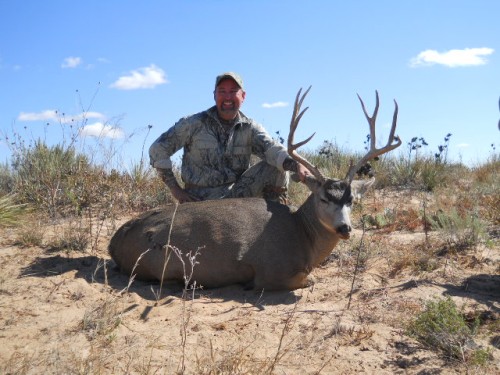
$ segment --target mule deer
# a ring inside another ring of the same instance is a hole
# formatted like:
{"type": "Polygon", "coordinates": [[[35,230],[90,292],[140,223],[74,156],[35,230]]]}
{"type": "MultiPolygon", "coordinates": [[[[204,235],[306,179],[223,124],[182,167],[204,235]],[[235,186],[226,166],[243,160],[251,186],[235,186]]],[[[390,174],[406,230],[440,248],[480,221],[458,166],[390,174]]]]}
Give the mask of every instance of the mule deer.
{"type": "Polygon", "coordinates": [[[300,120],[307,108],[301,111],[301,106],[310,88],[303,94],[297,92],[288,139],[288,151],[293,158],[307,167],[313,175],[308,177],[305,183],[312,193],[296,211],[291,207],[257,198],[244,198],[197,202],[172,205],[151,210],[124,224],[115,234],[109,244],[110,255],[123,272],[129,274],[134,273],[139,280],[181,280],[193,271],[191,281],[208,288],[237,284],[243,284],[246,289],[267,290],[292,290],[308,286],[308,274],[329,255],[340,239],[349,239],[351,230],[350,213],[353,196],[358,192],[362,194],[375,180],[353,181],[356,171],[367,161],[401,145],[401,141],[395,134],[398,108],[396,101],[391,131],[387,145],[379,150],[375,146],[375,125],[379,104],[378,92],[376,95],[376,105],[372,118],[367,114],[363,100],[358,96],[370,127],[370,151],[355,165],[351,165],[346,178],[341,180],[327,178],[313,165],[297,153],[297,149],[309,141],[313,136],[297,144],[293,143],[294,134],[300,120]],[[198,251],[194,268],[188,258],[198,251]]]}

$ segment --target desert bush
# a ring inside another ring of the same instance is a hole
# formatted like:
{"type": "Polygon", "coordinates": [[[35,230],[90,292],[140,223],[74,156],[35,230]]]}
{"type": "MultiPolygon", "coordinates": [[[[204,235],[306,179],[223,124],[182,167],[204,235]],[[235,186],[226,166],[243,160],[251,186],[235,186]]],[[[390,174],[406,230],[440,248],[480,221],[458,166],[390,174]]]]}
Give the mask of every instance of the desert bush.
{"type": "MultiPolygon", "coordinates": [[[[142,162],[133,166],[129,172],[120,172],[115,169],[110,169],[105,165],[95,165],[88,160],[92,158],[76,152],[73,147],[62,144],[50,146],[39,140],[27,147],[24,142],[18,142],[13,149],[12,175],[19,201],[29,203],[36,211],[45,213],[49,218],[68,217],[85,217],[92,228],[88,228],[91,234],[97,232],[95,225],[107,218],[113,219],[119,211],[143,210],[158,206],[172,200],[162,182],[154,174],[151,168],[142,162]]],[[[68,242],[66,238],[61,238],[61,243],[53,246],[61,248],[75,247],[75,238],[68,242]]],[[[82,250],[85,246],[80,235],[77,249],[82,250]]]]}
{"type": "Polygon", "coordinates": [[[351,160],[357,160],[363,157],[359,154],[356,154],[345,149],[340,146],[335,142],[328,141],[324,141],[322,145],[314,152],[304,152],[305,157],[324,172],[327,176],[340,179],[345,177],[350,167],[351,160]]]}
{"type": "Polygon", "coordinates": [[[341,179],[346,176],[352,161],[356,161],[362,158],[361,152],[352,152],[340,146],[335,142],[325,140],[322,145],[315,150],[305,149],[300,152],[303,156],[319,169],[325,176],[332,178],[341,179]]]}
{"type": "Polygon", "coordinates": [[[13,166],[16,190],[25,202],[33,205],[40,210],[45,210],[52,217],[56,216],[59,207],[64,206],[70,202],[66,193],[69,176],[74,175],[79,169],[84,168],[89,164],[85,155],[77,154],[74,148],[58,145],[50,147],[40,140],[39,140],[32,146],[16,148],[13,158],[13,166]]]}
{"type": "Polygon", "coordinates": [[[500,160],[498,156],[493,156],[483,164],[474,168],[471,175],[471,179],[475,182],[474,187],[471,191],[474,200],[476,201],[479,208],[480,216],[486,220],[490,221],[495,225],[500,225],[500,160]]]}
{"type": "Polygon", "coordinates": [[[403,253],[396,258],[392,260],[390,266],[389,277],[394,278],[406,268],[410,268],[412,272],[417,274],[435,271],[439,267],[439,263],[435,255],[430,248],[428,249],[421,245],[418,245],[414,250],[403,253]]]}
{"type": "Polygon", "coordinates": [[[448,358],[461,360],[465,362],[470,360],[478,362],[484,354],[482,349],[477,349],[473,339],[478,323],[476,322],[469,328],[464,317],[458,310],[456,305],[450,297],[428,301],[424,310],[409,324],[408,331],[409,335],[416,338],[420,343],[433,350],[438,350],[448,358]]]}
{"type": "Polygon", "coordinates": [[[377,174],[378,179],[377,186],[382,187],[394,186],[392,187],[411,188],[426,191],[434,191],[437,187],[445,185],[449,183],[449,175],[448,170],[452,169],[452,166],[436,162],[434,158],[430,156],[422,156],[418,159],[412,160],[408,160],[403,156],[398,157],[386,158],[384,163],[384,167],[379,169],[381,172],[377,174]]]}
{"type": "MultiPolygon", "coordinates": [[[[174,201],[169,191],[142,157],[139,162],[132,164],[127,170],[111,169],[111,163],[103,161],[118,157],[116,148],[107,159],[86,153],[78,153],[73,146],[73,141],[68,145],[64,142],[51,147],[40,140],[28,144],[19,138],[13,145],[12,169],[0,166],[0,175],[4,177],[0,189],[17,191],[19,202],[30,203],[37,210],[47,213],[51,217],[81,216],[94,217],[112,217],[121,211],[142,211],[174,201]]],[[[408,144],[408,152],[390,153],[371,163],[377,179],[376,188],[392,187],[430,191],[460,184],[465,180],[477,178],[477,200],[482,206],[468,207],[477,211],[478,215],[488,220],[498,220],[498,208],[500,201],[499,182],[495,175],[499,175],[500,162],[494,157],[484,165],[471,170],[460,164],[451,164],[446,159],[446,147],[441,151],[439,157],[422,151],[424,140],[418,138],[408,144]]],[[[346,175],[352,160],[358,160],[363,152],[352,152],[331,141],[325,141],[316,151],[304,151],[304,156],[330,177],[342,178],[346,175]]],[[[396,216],[397,212],[384,212],[373,217],[373,225],[379,228],[391,228],[403,218],[396,216]]],[[[291,183],[289,193],[292,204],[299,205],[308,197],[310,191],[301,184],[291,183]]],[[[417,225],[417,221],[410,223],[414,218],[413,213],[404,219],[410,225],[417,225]]],[[[466,210],[465,202],[460,209],[466,210]]],[[[95,151],[99,156],[104,152],[95,151]]]]}
{"type": "MultiPolygon", "coordinates": [[[[144,210],[160,206],[161,205],[173,202],[173,199],[168,188],[164,184],[161,179],[156,176],[156,172],[151,167],[147,166],[147,167],[141,162],[134,165],[125,175],[124,181],[126,190],[125,194],[127,198],[127,204],[131,210],[144,210]]],[[[174,166],[174,173],[180,182],[180,170],[174,166]]]]}
{"type": "Polygon", "coordinates": [[[449,162],[447,157],[449,140],[452,134],[448,133],[444,138],[444,143],[438,146],[438,152],[434,153],[424,150],[428,145],[423,137],[414,137],[407,143],[406,153],[403,149],[398,154],[385,155],[377,172],[378,179],[377,186],[382,187],[386,187],[390,186],[416,189],[426,191],[432,191],[441,186],[447,186],[455,179],[469,170],[460,163],[454,164],[449,162]]]}
{"type": "Polygon", "coordinates": [[[67,252],[74,251],[78,251],[82,252],[85,251],[91,240],[90,236],[86,228],[69,226],[70,227],[65,228],[53,239],[47,245],[51,251],[61,251],[63,250],[67,252]]]}
{"type": "Polygon", "coordinates": [[[486,223],[479,218],[476,214],[470,213],[460,214],[456,208],[452,208],[448,213],[441,211],[429,218],[432,228],[441,232],[449,248],[458,251],[466,250],[472,248],[476,248],[479,243],[487,238],[486,223]]]}
{"type": "Polygon", "coordinates": [[[483,163],[473,168],[473,172],[474,178],[478,183],[484,183],[489,184],[493,183],[498,182],[499,178],[500,168],[500,154],[493,154],[483,163]]]}
{"type": "Polygon", "coordinates": [[[31,218],[18,230],[14,243],[17,245],[25,248],[32,247],[42,247],[44,244],[44,238],[46,230],[38,220],[31,218]]]}
{"type": "Polygon", "coordinates": [[[373,227],[377,229],[383,229],[384,232],[403,231],[414,231],[422,229],[423,222],[420,213],[415,209],[410,207],[406,208],[397,207],[391,208],[386,207],[379,212],[375,212],[364,215],[364,220],[367,227],[373,227]]]}
{"type": "Polygon", "coordinates": [[[14,183],[14,179],[12,175],[12,172],[9,167],[8,164],[4,163],[0,163],[0,196],[9,194],[13,192],[14,183]]]}

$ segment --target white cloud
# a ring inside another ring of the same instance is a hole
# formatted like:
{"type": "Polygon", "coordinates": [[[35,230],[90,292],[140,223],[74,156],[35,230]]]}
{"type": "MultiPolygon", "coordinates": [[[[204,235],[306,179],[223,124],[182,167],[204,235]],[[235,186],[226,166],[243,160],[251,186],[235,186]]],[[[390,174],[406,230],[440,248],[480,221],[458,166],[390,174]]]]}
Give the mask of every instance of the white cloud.
{"type": "Polygon", "coordinates": [[[148,67],[144,67],[136,70],[131,71],[129,75],[124,76],[120,77],[117,81],[110,85],[110,87],[122,90],[131,90],[138,89],[153,88],[158,85],[168,83],[165,72],[160,68],[153,64],[148,67]]]}
{"type": "Polygon", "coordinates": [[[461,144],[457,144],[456,147],[461,149],[466,148],[468,148],[470,145],[466,143],[459,143],[461,144]]]}
{"type": "Polygon", "coordinates": [[[265,108],[274,108],[287,107],[288,105],[288,103],[287,102],[283,102],[279,101],[279,102],[270,103],[266,103],[262,104],[262,107],[265,108]]]}
{"type": "Polygon", "coordinates": [[[74,68],[81,64],[83,62],[81,58],[79,57],[66,57],[61,65],[62,68],[74,68]]]}
{"type": "Polygon", "coordinates": [[[118,127],[112,127],[114,126],[104,124],[100,122],[95,122],[97,123],[87,125],[82,128],[80,132],[80,136],[86,137],[87,136],[102,138],[110,138],[115,139],[120,138],[124,138],[124,134],[123,130],[118,127]]]}
{"type": "Polygon", "coordinates": [[[20,121],[43,121],[56,120],[57,118],[57,111],[55,110],[45,110],[45,111],[34,113],[33,112],[29,113],[21,112],[17,119],[20,121]]]}
{"type": "Polygon", "coordinates": [[[75,122],[91,119],[104,119],[105,117],[104,115],[98,112],[84,112],[79,114],[71,116],[66,116],[61,120],[63,123],[67,123],[77,121],[75,122]]]}
{"type": "Polygon", "coordinates": [[[75,115],[67,115],[59,112],[55,110],[45,110],[40,112],[21,112],[18,117],[18,121],[59,121],[62,123],[66,123],[77,122],[82,121],[86,119],[103,119],[106,117],[104,115],[98,112],[85,112],[75,115]]]}
{"type": "Polygon", "coordinates": [[[435,50],[426,50],[420,53],[415,57],[411,59],[410,64],[411,67],[429,66],[437,64],[449,67],[457,67],[472,66],[485,65],[488,61],[484,56],[492,55],[495,49],[489,48],[468,48],[460,50],[455,49],[443,52],[439,52],[435,50]]]}

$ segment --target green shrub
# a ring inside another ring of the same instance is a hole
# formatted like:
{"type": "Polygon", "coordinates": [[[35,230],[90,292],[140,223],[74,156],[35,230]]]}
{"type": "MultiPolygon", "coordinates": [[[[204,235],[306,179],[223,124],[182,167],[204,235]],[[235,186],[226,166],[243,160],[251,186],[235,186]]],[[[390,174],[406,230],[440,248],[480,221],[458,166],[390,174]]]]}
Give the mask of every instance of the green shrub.
{"type": "Polygon", "coordinates": [[[458,310],[455,304],[451,298],[447,298],[430,301],[426,304],[425,310],[417,316],[415,320],[411,322],[408,328],[409,335],[415,338],[421,343],[430,349],[437,349],[449,358],[465,361],[476,354],[474,349],[475,345],[472,337],[478,324],[477,322],[471,329],[467,324],[463,316],[458,310]]]}

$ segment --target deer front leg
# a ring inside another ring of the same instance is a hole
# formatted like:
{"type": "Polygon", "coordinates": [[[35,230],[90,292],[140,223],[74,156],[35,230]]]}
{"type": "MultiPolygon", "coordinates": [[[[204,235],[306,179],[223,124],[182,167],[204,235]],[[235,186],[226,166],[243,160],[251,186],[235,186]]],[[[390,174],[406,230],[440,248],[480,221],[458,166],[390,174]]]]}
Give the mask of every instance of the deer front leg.
{"type": "Polygon", "coordinates": [[[306,272],[299,272],[292,276],[292,277],[280,279],[272,279],[270,278],[266,280],[262,278],[256,277],[254,281],[254,289],[257,290],[290,290],[288,291],[309,287],[315,283],[315,279],[310,275],[306,272]]]}

